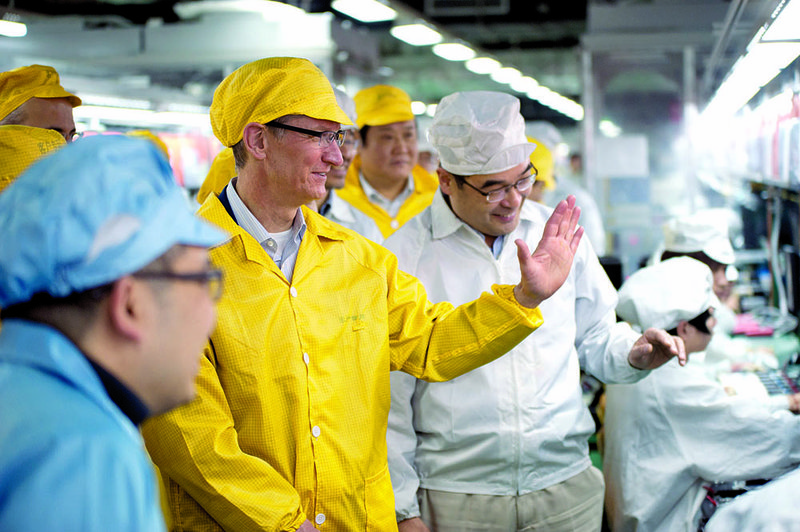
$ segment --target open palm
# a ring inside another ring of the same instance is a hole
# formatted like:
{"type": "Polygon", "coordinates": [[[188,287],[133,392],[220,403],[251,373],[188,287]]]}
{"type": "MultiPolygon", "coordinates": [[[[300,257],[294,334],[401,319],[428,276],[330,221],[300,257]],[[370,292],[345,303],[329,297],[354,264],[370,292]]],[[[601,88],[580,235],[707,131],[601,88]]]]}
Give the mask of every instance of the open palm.
{"type": "Polygon", "coordinates": [[[532,255],[526,243],[520,239],[515,241],[521,273],[521,282],[515,289],[516,298],[521,305],[531,308],[535,307],[554,293],[562,285],[569,273],[584,229],[576,226],[580,215],[580,208],[575,206],[575,196],[570,196],[558,204],[546,223],[542,237],[532,255]]]}

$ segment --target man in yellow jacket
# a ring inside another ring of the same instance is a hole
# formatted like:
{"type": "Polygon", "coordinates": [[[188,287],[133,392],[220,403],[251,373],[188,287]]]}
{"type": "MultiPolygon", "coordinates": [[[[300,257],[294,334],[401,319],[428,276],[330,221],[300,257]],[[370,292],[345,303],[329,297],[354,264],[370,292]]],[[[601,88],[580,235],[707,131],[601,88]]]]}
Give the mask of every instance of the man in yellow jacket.
{"type": "Polygon", "coordinates": [[[356,108],[356,124],[360,131],[361,142],[358,154],[350,166],[344,186],[337,195],[371,218],[385,238],[429,205],[438,186],[438,178],[417,163],[418,151],[417,129],[409,95],[399,88],[386,85],[377,85],[360,91],[354,97],[356,108]]]}
{"type": "MultiPolygon", "coordinates": [[[[198,213],[228,231],[232,239],[211,251],[212,260],[226,273],[226,290],[218,305],[218,322],[201,361],[196,401],[146,424],[142,430],[151,456],[160,469],[169,498],[173,530],[212,531],[396,531],[393,494],[387,466],[386,429],[390,402],[389,373],[397,369],[431,381],[448,380],[502,355],[540,325],[542,318],[536,307],[562,285],[583,231],[576,228],[579,211],[571,200],[560,203],[545,230],[545,236],[533,254],[520,242],[520,283],[498,286],[475,301],[457,308],[447,303],[430,304],[419,281],[398,269],[396,258],[386,249],[330,221],[304,206],[324,195],[327,171],[342,163],[340,125],[351,123],[336,103],[332,87],[322,72],[306,59],[268,58],[243,65],[217,87],[211,109],[212,128],[222,144],[233,148],[238,177],[218,195],[209,195],[198,213]]],[[[674,344],[653,349],[658,356],[678,352],[674,344]]]]}

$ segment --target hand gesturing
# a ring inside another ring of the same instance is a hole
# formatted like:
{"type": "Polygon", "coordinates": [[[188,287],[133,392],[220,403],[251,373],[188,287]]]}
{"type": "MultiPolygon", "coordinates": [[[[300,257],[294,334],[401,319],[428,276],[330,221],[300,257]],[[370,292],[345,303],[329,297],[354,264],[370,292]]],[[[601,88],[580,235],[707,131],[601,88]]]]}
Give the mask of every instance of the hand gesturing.
{"type": "Polygon", "coordinates": [[[533,308],[549,297],[562,285],[570,271],[577,248],[584,231],[582,227],[576,229],[581,209],[576,206],[574,195],[560,202],[546,223],[542,237],[532,255],[526,243],[520,239],[516,240],[522,281],[514,289],[516,299],[522,306],[533,308]]]}

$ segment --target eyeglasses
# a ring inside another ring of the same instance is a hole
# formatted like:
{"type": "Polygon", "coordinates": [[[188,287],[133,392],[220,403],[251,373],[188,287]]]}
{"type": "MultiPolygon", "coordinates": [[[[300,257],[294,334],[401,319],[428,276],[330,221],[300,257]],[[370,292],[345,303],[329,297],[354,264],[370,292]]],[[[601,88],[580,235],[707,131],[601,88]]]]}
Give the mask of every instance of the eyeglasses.
{"type": "Polygon", "coordinates": [[[345,131],[341,130],[335,131],[316,131],[302,128],[285,124],[276,121],[272,121],[263,125],[291,131],[319,138],[319,146],[323,148],[327,147],[335,141],[337,145],[341,147],[344,142],[345,136],[345,131]]]}
{"type": "Polygon", "coordinates": [[[537,175],[535,168],[529,167],[534,172],[530,175],[525,177],[510,185],[487,192],[476,187],[467,182],[463,175],[460,181],[469,187],[478,192],[486,197],[487,202],[492,203],[496,203],[502,201],[513,187],[521,194],[524,195],[531,189],[537,175]]]}
{"type": "Polygon", "coordinates": [[[143,271],[132,274],[133,276],[146,279],[167,280],[202,283],[207,285],[212,301],[218,301],[222,295],[223,287],[223,272],[218,269],[208,269],[210,270],[192,273],[181,273],[166,271],[143,271]]]}

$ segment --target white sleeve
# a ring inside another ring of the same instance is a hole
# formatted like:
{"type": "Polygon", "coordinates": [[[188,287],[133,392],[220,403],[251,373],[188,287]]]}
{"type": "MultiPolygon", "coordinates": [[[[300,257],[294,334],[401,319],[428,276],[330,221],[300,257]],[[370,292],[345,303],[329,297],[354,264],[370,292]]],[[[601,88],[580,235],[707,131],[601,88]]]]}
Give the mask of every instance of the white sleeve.
{"type": "Polygon", "coordinates": [[[399,521],[420,515],[418,504],[417,493],[419,486],[419,480],[415,467],[415,457],[417,440],[413,420],[413,409],[412,402],[417,380],[414,376],[398,371],[394,371],[390,374],[391,390],[391,406],[388,418],[387,438],[388,462],[395,499],[397,521],[399,521]]]}
{"type": "Polygon", "coordinates": [[[639,335],[627,323],[617,323],[615,309],[618,300],[616,291],[591,248],[582,244],[579,252],[581,256],[575,267],[575,306],[576,338],[575,345],[582,369],[605,383],[631,383],[636,382],[647,376],[650,372],[633,368],[628,361],[629,352],[639,335]]]}
{"type": "Polygon", "coordinates": [[[665,393],[658,394],[658,400],[662,405],[664,413],[669,419],[681,452],[693,466],[693,473],[700,478],[720,480],[744,480],[776,477],[800,462],[800,418],[787,411],[772,412],[762,404],[743,397],[728,396],[719,384],[693,372],[683,372],[681,386],[665,393]]]}

